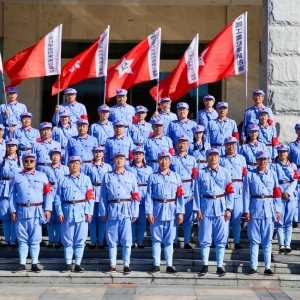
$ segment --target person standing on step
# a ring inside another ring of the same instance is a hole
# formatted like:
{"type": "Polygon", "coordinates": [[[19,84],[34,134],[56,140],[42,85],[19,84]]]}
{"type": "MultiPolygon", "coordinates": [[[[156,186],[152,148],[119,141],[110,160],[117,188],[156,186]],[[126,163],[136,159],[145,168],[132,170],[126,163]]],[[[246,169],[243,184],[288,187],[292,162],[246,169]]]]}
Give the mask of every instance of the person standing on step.
{"type": "Polygon", "coordinates": [[[94,196],[92,184],[90,178],[79,171],[82,165],[80,156],[70,156],[69,158],[68,165],[70,174],[62,177],[59,181],[55,197],[55,207],[58,218],[61,223],[61,240],[64,247],[64,254],[66,262],[66,267],[60,272],[64,273],[72,271],[71,263],[72,264],[73,253],[75,256],[75,263],[74,272],[82,273],[84,270],[81,265],[85,244],[88,234],[88,224],[92,219],[94,204],[94,196]]]}
{"type": "MultiPolygon", "coordinates": [[[[189,138],[183,134],[178,138],[176,146],[178,150],[178,154],[172,157],[170,168],[171,171],[175,172],[180,175],[182,183],[184,193],[184,197],[185,211],[184,218],[182,224],[184,239],[184,249],[191,250],[190,240],[192,224],[193,216],[194,185],[194,181],[197,176],[198,171],[198,167],[195,158],[187,153],[189,146],[189,138]]],[[[176,249],[178,241],[178,228],[177,226],[176,238],[175,236],[173,248],[176,249]]]]}
{"type": "Polygon", "coordinates": [[[297,188],[298,180],[300,176],[297,170],[297,167],[288,156],[290,150],[288,146],[282,144],[276,147],[278,153],[278,157],[276,158],[274,163],[271,165],[271,169],[275,171],[277,175],[280,188],[282,196],[281,207],[281,219],[276,225],[278,239],[279,249],[279,253],[290,253],[292,250],[290,246],[291,241],[292,237],[292,223],[295,212],[297,208],[298,194],[297,188]]]}
{"type": "Polygon", "coordinates": [[[228,223],[230,232],[230,224],[232,224],[232,228],[234,241],[234,249],[239,250],[243,249],[240,244],[241,222],[241,217],[244,211],[243,206],[243,180],[247,172],[247,167],[245,158],[241,155],[237,153],[237,141],[235,137],[231,137],[226,138],[224,142],[226,154],[221,156],[220,162],[220,166],[221,166],[229,170],[231,175],[234,191],[234,200],[233,209],[231,215],[230,222],[228,223]]]}
{"type": "Polygon", "coordinates": [[[23,155],[22,160],[24,168],[21,172],[16,173],[10,185],[9,196],[11,218],[13,222],[15,222],[16,233],[19,245],[19,251],[20,263],[17,269],[13,271],[14,273],[26,271],[26,260],[29,249],[32,262],[31,272],[41,272],[37,265],[40,248],[40,244],[42,240],[42,224],[46,223],[50,220],[52,207],[53,197],[52,188],[45,174],[35,170],[36,162],[36,155],[30,152],[28,152],[23,155]]]}
{"type": "Polygon", "coordinates": [[[250,241],[250,269],[246,275],[257,275],[257,269],[259,249],[259,244],[263,246],[263,251],[265,267],[264,275],[271,276],[275,275],[271,269],[272,238],[274,230],[274,222],[280,222],[281,218],[281,198],[282,196],[276,173],[272,170],[268,168],[269,158],[269,152],[260,151],[256,153],[257,168],[248,171],[244,181],[243,193],[245,218],[248,223],[247,228],[248,237],[250,241]]]}
{"type": "Polygon", "coordinates": [[[142,147],[138,146],[133,150],[134,159],[130,165],[126,165],[125,169],[131,172],[136,176],[138,185],[139,197],[140,195],[139,215],[137,221],[132,223],[132,248],[135,248],[136,234],[136,225],[137,227],[137,240],[138,248],[144,249],[143,241],[146,228],[146,221],[145,204],[145,200],[147,188],[147,185],[149,177],[153,172],[152,168],[146,165],[144,158],[144,154],[145,152],[142,147]]]}
{"type": "Polygon", "coordinates": [[[203,99],[203,102],[205,106],[205,109],[200,111],[198,111],[198,124],[203,126],[206,128],[207,128],[209,121],[214,120],[218,118],[218,114],[216,110],[214,110],[213,105],[215,104],[215,100],[214,96],[210,95],[206,95],[203,99]]]}
{"type": "Polygon", "coordinates": [[[150,224],[150,231],[152,238],[152,245],[153,267],[150,273],[152,274],[160,272],[161,252],[161,244],[163,244],[166,263],[166,272],[173,274],[177,272],[173,266],[173,244],[176,234],[176,229],[183,221],[185,211],[184,196],[180,175],[170,170],[170,166],[172,157],[168,151],[163,151],[158,154],[159,171],[157,173],[151,174],[148,181],[146,201],[145,202],[145,209],[148,220],[150,224]]]}
{"type": "Polygon", "coordinates": [[[219,165],[220,157],[219,150],[215,148],[212,148],[206,151],[207,164],[208,164],[206,168],[200,169],[195,184],[195,189],[194,208],[197,212],[198,218],[200,222],[199,229],[199,238],[203,267],[200,274],[205,275],[208,273],[208,262],[212,237],[214,237],[214,243],[216,247],[217,274],[223,277],[226,273],[223,269],[223,262],[225,249],[228,239],[228,223],[231,217],[234,201],[234,189],[231,179],[231,175],[229,170],[219,165]]]}
{"type": "Polygon", "coordinates": [[[6,142],[4,138],[3,140],[3,137],[5,133],[5,128],[3,124],[0,124],[0,163],[1,163],[5,155],[6,151],[6,142]]]}
{"type": "Polygon", "coordinates": [[[139,213],[139,207],[140,197],[138,191],[137,181],[133,173],[125,170],[127,152],[118,151],[114,153],[113,158],[114,167],[112,172],[106,173],[103,178],[101,188],[101,195],[99,203],[99,214],[106,222],[107,220],[106,240],[109,247],[109,253],[110,265],[106,272],[107,273],[116,272],[117,247],[119,243],[122,246],[123,262],[124,267],[123,271],[125,275],[131,272],[129,265],[131,252],[132,238],[131,223],[137,220],[139,213]]]}
{"type": "Polygon", "coordinates": [[[90,240],[91,242],[89,246],[90,249],[95,249],[98,242],[99,249],[104,249],[104,239],[106,228],[106,222],[103,218],[99,216],[99,204],[101,193],[101,188],[102,180],[105,174],[112,171],[112,167],[108,164],[103,162],[105,148],[100,145],[93,149],[93,161],[88,167],[85,171],[85,174],[90,177],[93,187],[95,197],[94,210],[91,222],[89,224],[90,240]],[[98,230],[98,236],[96,235],[98,230]]]}

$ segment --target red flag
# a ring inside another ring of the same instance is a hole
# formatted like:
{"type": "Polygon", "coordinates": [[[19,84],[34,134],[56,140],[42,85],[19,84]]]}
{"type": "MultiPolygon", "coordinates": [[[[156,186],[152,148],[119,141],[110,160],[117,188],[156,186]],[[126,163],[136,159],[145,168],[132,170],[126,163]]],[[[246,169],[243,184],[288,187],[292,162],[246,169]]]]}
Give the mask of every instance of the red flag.
{"type": "Polygon", "coordinates": [[[159,60],[160,56],[161,34],[161,28],[157,30],[142,41],[129,52],[122,57],[117,63],[109,67],[107,78],[107,91],[106,96],[107,100],[116,95],[116,90],[121,88],[124,89],[128,89],[135,84],[159,78],[159,60]]]}
{"type": "Polygon", "coordinates": [[[31,78],[47,76],[56,75],[60,73],[61,65],[61,47],[62,27],[62,23],[52,31],[44,37],[41,41],[34,45],[18,53],[10,59],[4,62],[3,66],[4,70],[10,79],[11,80],[10,85],[15,86],[21,83],[24,79],[31,78]]]}
{"type": "MultiPolygon", "coordinates": [[[[246,12],[237,18],[219,33],[205,48],[199,56],[198,83],[200,85],[215,82],[223,78],[237,75],[245,73],[247,68],[247,12],[246,12]]],[[[191,89],[198,85],[195,83],[188,84],[185,82],[179,84],[180,88],[170,91],[168,84],[170,80],[169,78],[174,71],[159,83],[159,98],[164,97],[169,97],[174,101],[180,98],[191,89]]],[[[155,100],[156,98],[156,86],[150,90],[150,93],[155,100]]]]}
{"type": "MultiPolygon", "coordinates": [[[[108,54],[109,34],[110,27],[108,27],[98,39],[87,49],[81,53],[71,60],[62,68],[60,78],[60,91],[66,89],[69,85],[77,83],[85,79],[91,78],[102,77],[107,75],[108,54]]],[[[52,95],[58,94],[58,85],[59,77],[52,87],[52,95]]]]}

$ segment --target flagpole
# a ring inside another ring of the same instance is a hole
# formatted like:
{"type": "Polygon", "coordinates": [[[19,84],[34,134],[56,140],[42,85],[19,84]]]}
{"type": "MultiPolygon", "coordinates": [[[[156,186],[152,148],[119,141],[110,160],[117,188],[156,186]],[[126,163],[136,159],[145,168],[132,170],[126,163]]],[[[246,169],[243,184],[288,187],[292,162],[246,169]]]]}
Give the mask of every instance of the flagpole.
{"type": "Polygon", "coordinates": [[[158,110],[158,106],[159,96],[159,77],[157,80],[157,87],[156,85],[157,89],[155,90],[157,90],[156,97],[156,112],[158,110]]]}
{"type": "Polygon", "coordinates": [[[107,82],[108,65],[108,58],[109,44],[110,28],[110,27],[108,24],[107,31],[108,31],[107,36],[107,40],[106,57],[106,67],[104,79],[104,99],[103,104],[106,104],[106,98],[107,82]]]}
{"type": "MultiPolygon", "coordinates": [[[[3,72],[2,70],[1,74],[2,78],[2,82],[4,94],[6,109],[7,110],[8,105],[7,101],[7,97],[6,93],[5,84],[3,72]]],[[[8,115],[8,122],[9,132],[10,130],[10,118],[8,115]]],[[[10,133],[9,134],[10,136],[10,133]]]]}
{"type": "Polygon", "coordinates": [[[58,82],[58,88],[57,101],[57,105],[59,105],[59,101],[60,89],[60,75],[59,73],[58,82]]]}
{"type": "Polygon", "coordinates": [[[199,93],[198,89],[199,83],[199,62],[198,58],[199,46],[199,34],[197,34],[196,42],[197,44],[197,54],[196,52],[197,58],[197,73],[196,71],[197,77],[196,94],[196,122],[198,125],[198,119],[199,103],[199,93]]]}
{"type": "Polygon", "coordinates": [[[104,99],[103,104],[106,104],[106,84],[107,76],[105,76],[104,79],[104,99]]]}
{"type": "Polygon", "coordinates": [[[245,81],[246,81],[245,84],[245,107],[247,111],[248,105],[248,49],[247,44],[248,46],[247,39],[247,11],[245,14],[245,20],[246,28],[245,33],[246,49],[245,47],[246,53],[246,69],[245,78],[246,76],[245,81]]]}

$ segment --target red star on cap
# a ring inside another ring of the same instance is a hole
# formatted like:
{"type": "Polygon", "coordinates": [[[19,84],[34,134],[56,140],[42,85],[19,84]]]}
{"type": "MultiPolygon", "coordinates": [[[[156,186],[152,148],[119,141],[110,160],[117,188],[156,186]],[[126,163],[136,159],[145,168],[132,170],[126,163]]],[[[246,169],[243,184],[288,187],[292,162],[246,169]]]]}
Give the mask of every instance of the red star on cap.
{"type": "Polygon", "coordinates": [[[211,151],[214,151],[216,149],[212,148],[211,147],[211,151]]]}
{"type": "Polygon", "coordinates": [[[143,109],[143,106],[140,106],[140,109],[143,109]]]}
{"type": "Polygon", "coordinates": [[[135,149],[139,150],[141,148],[139,146],[135,149]]]}
{"type": "Polygon", "coordinates": [[[232,137],[229,137],[229,140],[232,140],[232,137]]]}
{"type": "Polygon", "coordinates": [[[160,122],[160,119],[158,119],[157,122],[160,122]]]}
{"type": "Polygon", "coordinates": [[[181,101],[180,106],[183,106],[183,103],[181,101]]]}
{"type": "Polygon", "coordinates": [[[117,123],[120,123],[120,120],[117,120],[117,123]]]}
{"type": "Polygon", "coordinates": [[[251,128],[255,128],[255,127],[254,123],[251,127],[251,128]]]}
{"type": "Polygon", "coordinates": [[[262,151],[258,152],[262,155],[265,153],[262,151]]]}
{"type": "Polygon", "coordinates": [[[71,156],[71,159],[74,159],[74,156],[71,156]]]}
{"type": "Polygon", "coordinates": [[[195,127],[198,129],[200,129],[200,126],[195,127]]]}
{"type": "Polygon", "coordinates": [[[281,148],[284,148],[284,145],[281,145],[281,148]]]}
{"type": "Polygon", "coordinates": [[[52,149],[55,150],[57,150],[57,148],[52,149]]]}
{"type": "Polygon", "coordinates": [[[166,153],[164,151],[160,154],[164,155],[166,153]]]}
{"type": "Polygon", "coordinates": [[[45,125],[46,125],[49,123],[47,122],[42,123],[45,125]]]}
{"type": "Polygon", "coordinates": [[[182,137],[184,137],[183,133],[181,136],[182,137]]]}
{"type": "Polygon", "coordinates": [[[224,103],[222,100],[221,104],[223,105],[224,103]]]}
{"type": "Polygon", "coordinates": [[[11,139],[10,137],[9,141],[13,141],[12,137],[11,139]]]}

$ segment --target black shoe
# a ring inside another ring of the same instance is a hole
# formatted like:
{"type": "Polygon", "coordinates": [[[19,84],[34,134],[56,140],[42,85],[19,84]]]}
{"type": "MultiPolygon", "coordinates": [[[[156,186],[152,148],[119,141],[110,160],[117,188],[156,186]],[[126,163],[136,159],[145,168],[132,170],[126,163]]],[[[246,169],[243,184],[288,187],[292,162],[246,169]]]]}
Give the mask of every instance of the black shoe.
{"type": "Polygon", "coordinates": [[[26,272],[26,269],[25,265],[21,264],[17,267],[19,268],[17,268],[11,272],[14,272],[12,273],[26,272]]]}
{"type": "Polygon", "coordinates": [[[287,253],[291,253],[292,251],[291,247],[289,246],[285,246],[285,252],[287,253]]]}
{"type": "Polygon", "coordinates": [[[19,247],[18,246],[17,243],[13,242],[11,242],[10,247],[15,248],[19,247]]]}
{"type": "Polygon", "coordinates": [[[103,272],[106,273],[111,273],[116,272],[116,267],[111,267],[111,266],[105,271],[103,272]]]}
{"type": "Polygon", "coordinates": [[[292,222],[292,228],[296,229],[297,227],[298,229],[298,222],[292,222]]]}
{"type": "Polygon", "coordinates": [[[135,243],[133,243],[131,247],[133,250],[135,247],[135,243]]]}
{"type": "Polygon", "coordinates": [[[215,244],[211,244],[210,248],[213,249],[215,249],[216,248],[215,244]]]}
{"type": "Polygon", "coordinates": [[[235,243],[234,249],[237,250],[243,250],[243,248],[239,243],[235,243]]]}
{"type": "Polygon", "coordinates": [[[257,275],[257,271],[256,270],[251,268],[250,271],[245,274],[246,275],[250,276],[257,275]]]}
{"type": "Polygon", "coordinates": [[[65,268],[59,272],[64,273],[71,272],[72,270],[71,264],[66,264],[65,268]]]}
{"type": "Polygon", "coordinates": [[[198,222],[194,222],[193,225],[194,228],[197,228],[198,226],[198,222]]]}
{"type": "Polygon", "coordinates": [[[177,272],[174,267],[170,266],[166,268],[166,273],[170,274],[174,274],[177,273],[177,272]]]}
{"type": "Polygon", "coordinates": [[[10,242],[6,242],[6,240],[2,245],[2,247],[10,247],[11,246],[10,242]]]}
{"type": "Polygon", "coordinates": [[[146,247],[141,243],[139,243],[138,246],[138,248],[143,249],[146,247]]]}
{"type": "Polygon", "coordinates": [[[184,249],[191,250],[193,249],[191,245],[188,243],[187,242],[184,246],[184,249]]]}
{"type": "Polygon", "coordinates": [[[158,266],[154,266],[151,271],[148,272],[151,274],[159,273],[160,271],[160,267],[158,266]]]}
{"type": "Polygon", "coordinates": [[[89,245],[89,249],[95,249],[96,248],[96,244],[94,243],[90,243],[89,245]]]}
{"type": "Polygon", "coordinates": [[[104,249],[104,244],[103,243],[99,243],[98,246],[99,249],[104,249]]]}
{"type": "Polygon", "coordinates": [[[279,248],[279,252],[282,253],[284,253],[286,250],[285,246],[280,246],[279,248]]]}
{"type": "Polygon", "coordinates": [[[222,267],[217,267],[217,271],[215,272],[220,276],[222,276],[226,275],[226,271],[224,271],[222,267]]]}
{"type": "Polygon", "coordinates": [[[129,267],[127,266],[126,265],[123,269],[123,273],[126,274],[132,273],[131,272],[131,271],[129,267]]]}
{"type": "Polygon", "coordinates": [[[225,247],[225,249],[229,249],[228,242],[225,247]]]}
{"type": "Polygon", "coordinates": [[[83,268],[79,265],[75,264],[74,272],[81,273],[83,273],[84,269],[85,268],[83,268]]]}
{"type": "Polygon", "coordinates": [[[58,242],[55,243],[55,248],[58,249],[61,247],[61,244],[58,242]]]}
{"type": "Polygon", "coordinates": [[[208,266],[206,265],[205,264],[200,272],[201,275],[206,275],[208,272],[208,266]]]}
{"type": "Polygon", "coordinates": [[[173,243],[173,250],[176,250],[177,248],[177,243],[173,243]]]}
{"type": "Polygon", "coordinates": [[[53,244],[54,246],[53,242],[49,242],[47,245],[47,248],[53,248],[53,244]]]}
{"type": "Polygon", "coordinates": [[[39,273],[42,271],[38,268],[37,264],[32,264],[31,271],[32,272],[39,273]]]}
{"type": "Polygon", "coordinates": [[[264,274],[266,276],[274,276],[274,273],[270,270],[272,269],[265,269],[264,274]]]}

